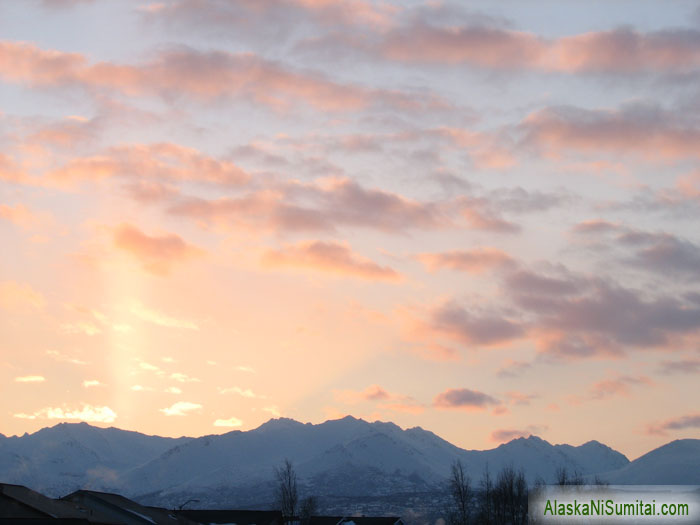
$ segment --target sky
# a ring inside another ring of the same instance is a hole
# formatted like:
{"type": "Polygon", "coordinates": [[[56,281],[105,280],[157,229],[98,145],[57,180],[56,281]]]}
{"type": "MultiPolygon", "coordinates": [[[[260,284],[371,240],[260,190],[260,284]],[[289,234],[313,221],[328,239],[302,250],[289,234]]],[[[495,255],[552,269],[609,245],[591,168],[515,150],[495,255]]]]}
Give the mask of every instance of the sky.
{"type": "Polygon", "coordinates": [[[67,420],[168,436],[195,436],[253,429],[274,416],[316,423],[346,415],[426,428],[464,449],[487,449],[530,433],[554,443],[603,442],[633,459],[676,438],[700,438],[700,9],[698,1],[604,1],[266,0],[4,0],[0,13],[0,433],[17,436],[67,420]]]}

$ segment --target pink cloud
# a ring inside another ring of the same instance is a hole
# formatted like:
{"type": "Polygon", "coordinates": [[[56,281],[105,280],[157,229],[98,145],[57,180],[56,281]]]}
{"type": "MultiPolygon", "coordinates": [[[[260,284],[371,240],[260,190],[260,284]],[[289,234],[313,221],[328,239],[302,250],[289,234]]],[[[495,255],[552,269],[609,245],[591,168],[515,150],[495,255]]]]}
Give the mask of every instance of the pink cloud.
{"type": "Polygon", "coordinates": [[[439,253],[430,253],[420,254],[418,257],[426,266],[432,272],[445,268],[466,272],[472,274],[478,274],[483,273],[489,270],[501,268],[512,265],[515,261],[506,253],[493,247],[484,247],[470,250],[454,251],[439,253]]]}
{"type": "Polygon", "coordinates": [[[29,284],[12,281],[0,281],[0,308],[12,311],[35,310],[43,308],[45,304],[45,298],[41,293],[33,289],[29,284]]]}
{"type": "MultiPolygon", "coordinates": [[[[75,158],[62,167],[50,173],[51,178],[60,181],[71,181],[98,180],[102,178],[120,177],[130,181],[134,187],[142,189],[147,183],[153,185],[159,182],[182,182],[189,181],[204,182],[225,185],[240,185],[249,181],[250,177],[245,171],[230,161],[219,160],[203,154],[195,149],[171,143],[155,143],[112,147],[101,155],[75,158]]],[[[165,187],[160,183],[159,188],[165,187]]]]}
{"type": "Polygon", "coordinates": [[[388,391],[382,387],[374,384],[361,391],[349,390],[334,391],[334,395],[335,399],[346,404],[355,404],[363,402],[377,403],[377,409],[386,410],[416,414],[422,413],[425,407],[413,398],[402,394],[394,393],[388,391]]]}
{"type": "Polygon", "coordinates": [[[433,401],[433,405],[438,408],[445,409],[454,409],[470,411],[479,411],[484,410],[490,406],[500,405],[500,401],[484,393],[464,388],[459,389],[449,389],[437,395],[433,401]]]}
{"type": "Polygon", "coordinates": [[[602,380],[594,384],[590,390],[590,394],[593,399],[604,399],[615,396],[630,396],[629,386],[652,386],[653,382],[650,378],[643,376],[632,376],[624,375],[615,378],[602,380]]]}
{"type": "Polygon", "coordinates": [[[169,212],[174,215],[190,217],[203,225],[214,224],[236,229],[263,228],[274,231],[333,231],[341,226],[361,227],[390,232],[418,229],[432,230],[447,227],[450,223],[446,210],[438,203],[416,201],[391,192],[367,188],[349,179],[344,178],[321,181],[309,184],[289,183],[253,191],[238,197],[226,197],[210,200],[195,198],[183,198],[171,206],[169,212]]]}
{"type": "Polygon", "coordinates": [[[349,247],[345,244],[335,242],[307,241],[292,245],[287,245],[281,249],[268,251],[263,256],[263,264],[272,267],[282,267],[286,266],[306,268],[344,275],[357,277],[369,280],[397,280],[400,276],[396,271],[388,267],[378,265],[370,260],[353,253],[349,247]]]}
{"type": "Polygon", "coordinates": [[[381,55],[391,60],[415,63],[469,64],[481,67],[502,69],[521,68],[535,65],[546,50],[545,44],[534,34],[497,28],[477,27],[452,27],[446,28],[436,27],[425,24],[417,24],[410,27],[405,27],[389,33],[382,43],[379,51],[381,55]]]}
{"type": "Polygon", "coordinates": [[[162,275],[168,273],[172,265],[182,262],[202,254],[202,250],[185,242],[182,238],[175,234],[168,234],[151,236],[128,224],[121,224],[114,230],[113,240],[116,247],[129,253],[139,261],[147,271],[162,275]]]}
{"type": "Polygon", "coordinates": [[[553,43],[549,50],[549,62],[546,67],[558,70],[574,72],[615,73],[623,73],[665,71],[682,71],[697,68],[700,64],[700,31],[693,29],[664,30],[648,33],[643,33],[627,28],[621,28],[608,31],[593,32],[561,38],[553,43]]]}
{"type": "Polygon", "coordinates": [[[220,51],[200,52],[190,49],[173,50],[162,53],[149,63],[137,65],[119,64],[104,62],[89,64],[87,58],[80,54],[43,50],[29,43],[0,42],[0,78],[35,87],[80,87],[94,91],[116,91],[129,96],[169,96],[173,94],[185,94],[203,100],[210,100],[222,97],[240,97],[257,104],[280,110],[288,110],[300,102],[322,111],[357,111],[376,104],[407,110],[418,110],[428,107],[444,107],[445,102],[430,96],[415,97],[398,91],[367,88],[361,86],[337,83],[318,73],[293,71],[279,64],[250,53],[234,54],[220,51]]]}
{"type": "Polygon", "coordinates": [[[501,315],[470,311],[453,302],[447,302],[429,311],[427,320],[417,327],[419,331],[424,331],[426,335],[430,334],[434,337],[447,338],[469,346],[496,346],[508,343],[524,336],[525,332],[523,327],[519,323],[501,315]]]}
{"type": "Polygon", "coordinates": [[[502,443],[507,442],[518,438],[541,434],[548,427],[544,427],[535,425],[530,425],[525,429],[520,430],[510,429],[501,429],[493,431],[490,436],[491,442],[502,443]]]}
{"type": "Polygon", "coordinates": [[[0,219],[8,221],[22,228],[34,228],[50,220],[49,214],[45,212],[38,214],[34,212],[21,203],[13,205],[0,204],[0,219]]]}
{"type": "Polygon", "coordinates": [[[680,115],[673,115],[655,108],[633,107],[620,110],[590,110],[571,107],[558,107],[539,110],[531,114],[522,122],[521,127],[526,133],[526,142],[547,155],[559,158],[566,150],[597,156],[615,154],[631,154],[642,158],[659,160],[668,159],[696,158],[700,157],[697,145],[700,141],[700,128],[684,124],[680,115]]]}
{"type": "Polygon", "coordinates": [[[651,435],[667,435],[669,431],[686,431],[694,429],[700,429],[700,413],[693,413],[689,414],[648,425],[646,432],[651,435]]]}

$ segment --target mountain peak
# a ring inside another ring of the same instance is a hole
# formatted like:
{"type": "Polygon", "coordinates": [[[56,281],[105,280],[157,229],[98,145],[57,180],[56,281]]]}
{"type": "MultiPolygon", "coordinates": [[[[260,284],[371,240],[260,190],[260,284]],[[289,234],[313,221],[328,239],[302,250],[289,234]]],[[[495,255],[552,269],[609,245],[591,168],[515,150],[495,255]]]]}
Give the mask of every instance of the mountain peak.
{"type": "Polygon", "coordinates": [[[304,424],[293,419],[284,417],[278,418],[272,418],[255,429],[258,430],[274,430],[296,428],[304,426],[304,424]]]}

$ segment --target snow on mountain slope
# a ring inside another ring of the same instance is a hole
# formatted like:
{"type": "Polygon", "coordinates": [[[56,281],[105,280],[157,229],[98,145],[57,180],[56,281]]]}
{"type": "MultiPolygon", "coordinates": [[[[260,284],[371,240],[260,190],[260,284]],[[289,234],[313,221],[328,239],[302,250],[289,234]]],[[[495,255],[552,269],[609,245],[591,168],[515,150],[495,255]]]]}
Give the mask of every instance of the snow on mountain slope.
{"type": "Polygon", "coordinates": [[[78,488],[112,488],[118,485],[118,478],[124,470],[133,468],[149,460],[156,455],[189,438],[172,439],[145,435],[113,428],[102,429],[83,423],[73,424],[63,423],[49,428],[45,428],[33,434],[3,439],[0,448],[0,475],[3,482],[23,484],[52,496],[63,495],[78,488]]]}
{"type": "Polygon", "coordinates": [[[123,477],[124,487],[135,496],[152,492],[157,487],[164,493],[197,492],[253,483],[263,484],[274,479],[274,470],[286,457],[294,462],[301,482],[314,487],[317,493],[322,493],[328,485],[337,490],[354,490],[349,486],[339,487],[340,483],[351,484],[347,472],[352,472],[353,484],[367,491],[376,486],[394,490],[422,490],[438,488],[449,475],[452,462],[461,460],[475,484],[479,482],[487,465],[494,477],[505,465],[524,469],[528,481],[533,482],[539,477],[547,481],[553,480],[559,468],[564,467],[570,472],[586,474],[617,469],[629,462],[623,455],[597,442],[591,442],[581,446],[554,445],[535,437],[517,439],[490,451],[465,451],[420,428],[405,430],[391,423],[370,423],[350,417],[329,421],[319,425],[303,424],[287,419],[272,420],[257,429],[195,439],[128,473],[123,477]]]}
{"type": "Polygon", "coordinates": [[[232,495],[269,498],[274,486],[274,471],[286,457],[293,462],[301,485],[308,493],[357,496],[438,490],[442,488],[454,461],[461,461],[476,487],[487,467],[494,478],[503,467],[522,468],[530,484],[539,478],[552,482],[559,468],[589,476],[597,475],[612,483],[698,483],[700,440],[684,440],[671,443],[652,452],[630,464],[625,456],[598,442],[591,441],[580,446],[554,445],[534,436],[516,439],[491,450],[479,451],[462,449],[419,427],[404,430],[392,423],[370,422],[349,417],[316,425],[283,418],[271,420],[255,429],[201,437],[173,439],[128,432],[113,428],[103,429],[84,424],[63,424],[21,437],[0,437],[0,481],[23,484],[51,495],[63,495],[77,488],[88,488],[117,491],[131,497],[148,496],[149,501],[179,501],[183,495],[202,495],[212,505],[230,503],[232,495]]]}
{"type": "Polygon", "coordinates": [[[673,441],[654,450],[638,458],[627,465],[613,472],[606,473],[601,476],[611,484],[658,485],[672,484],[695,485],[700,485],[700,439],[682,439],[673,441]]]}

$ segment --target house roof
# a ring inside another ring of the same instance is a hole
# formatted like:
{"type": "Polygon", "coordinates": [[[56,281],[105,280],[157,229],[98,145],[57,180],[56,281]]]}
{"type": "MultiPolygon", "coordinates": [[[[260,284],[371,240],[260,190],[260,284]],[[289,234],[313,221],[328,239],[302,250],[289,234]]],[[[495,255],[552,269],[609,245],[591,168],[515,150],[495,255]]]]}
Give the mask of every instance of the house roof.
{"type": "Polygon", "coordinates": [[[278,511],[240,510],[207,510],[185,509],[176,511],[179,514],[199,523],[231,524],[242,525],[282,525],[283,521],[282,513],[278,511]]]}
{"type": "Polygon", "coordinates": [[[105,523],[87,509],[79,507],[72,503],[47,497],[40,493],[21,485],[17,485],[0,483],[0,494],[5,497],[13,500],[49,518],[62,519],[89,519],[92,521],[98,521],[105,523]]]}
{"type": "Polygon", "coordinates": [[[103,509],[121,516],[125,522],[134,523],[174,525],[194,525],[194,523],[185,517],[177,515],[174,511],[170,511],[162,508],[145,506],[118,494],[86,490],[77,490],[62,499],[77,502],[84,506],[98,510],[103,509]]]}
{"type": "Polygon", "coordinates": [[[311,516],[309,519],[309,525],[393,525],[402,525],[402,521],[400,517],[390,516],[387,517],[363,516],[358,517],[354,516],[311,516]]]}

